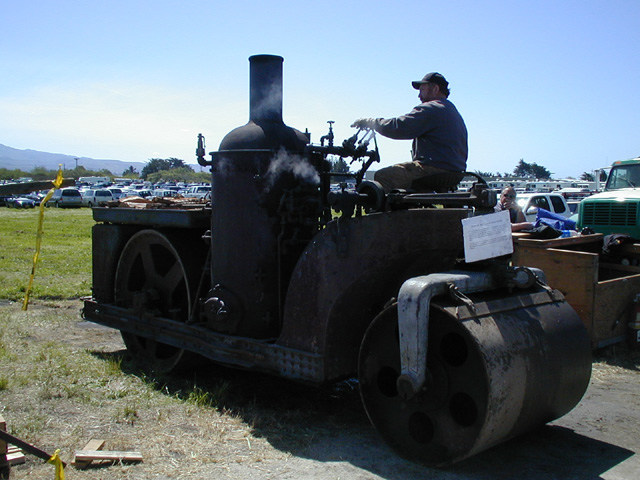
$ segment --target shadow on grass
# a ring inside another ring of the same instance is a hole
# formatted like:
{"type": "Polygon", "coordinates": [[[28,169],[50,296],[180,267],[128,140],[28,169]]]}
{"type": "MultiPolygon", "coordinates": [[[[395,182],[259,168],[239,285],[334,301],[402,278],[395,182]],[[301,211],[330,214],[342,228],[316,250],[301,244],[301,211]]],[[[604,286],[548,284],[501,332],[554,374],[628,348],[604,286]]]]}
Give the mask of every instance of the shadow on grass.
{"type": "Polygon", "coordinates": [[[203,365],[187,372],[182,371],[174,375],[158,374],[140,367],[125,349],[113,352],[89,352],[104,361],[119,362],[123,373],[138,377],[158,391],[164,394],[198,406],[216,409],[223,413],[239,417],[252,428],[252,434],[259,437],[278,437],[287,447],[283,449],[294,453],[308,446],[309,438],[319,433],[330,434],[337,429],[352,428],[364,429],[370,433],[375,434],[368,421],[360,400],[357,381],[352,379],[321,387],[315,387],[260,373],[228,368],[210,363],[205,360],[203,365]]]}
{"type": "Polygon", "coordinates": [[[601,362],[629,370],[640,371],[640,349],[633,349],[624,343],[619,343],[598,350],[594,354],[594,362],[601,362]]]}
{"type": "Polygon", "coordinates": [[[434,469],[403,459],[383,442],[370,424],[361,404],[357,381],[352,379],[320,388],[300,384],[264,374],[227,368],[211,364],[177,375],[158,375],[138,367],[125,350],[110,353],[92,352],[96,357],[111,361],[120,361],[123,373],[141,378],[158,391],[176,398],[240,418],[251,427],[253,436],[265,438],[274,448],[298,457],[324,462],[346,462],[384,478],[393,480],[428,478],[439,479],[501,479],[505,478],[536,479],[542,478],[597,479],[604,473],[634,455],[632,451],[576,433],[572,430],[561,426],[544,426],[530,433],[497,446],[445,469],[434,469]]]}

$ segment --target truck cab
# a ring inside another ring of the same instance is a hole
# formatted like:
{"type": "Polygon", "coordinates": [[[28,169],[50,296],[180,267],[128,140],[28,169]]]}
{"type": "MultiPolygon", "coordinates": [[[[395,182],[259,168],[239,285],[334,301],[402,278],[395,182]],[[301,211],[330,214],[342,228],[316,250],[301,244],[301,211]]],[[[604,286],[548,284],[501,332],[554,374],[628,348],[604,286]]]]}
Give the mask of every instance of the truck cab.
{"type": "Polygon", "coordinates": [[[613,234],[624,234],[640,240],[640,157],[613,162],[604,190],[581,201],[579,208],[578,228],[588,227],[599,233],[606,235],[613,234]]]}

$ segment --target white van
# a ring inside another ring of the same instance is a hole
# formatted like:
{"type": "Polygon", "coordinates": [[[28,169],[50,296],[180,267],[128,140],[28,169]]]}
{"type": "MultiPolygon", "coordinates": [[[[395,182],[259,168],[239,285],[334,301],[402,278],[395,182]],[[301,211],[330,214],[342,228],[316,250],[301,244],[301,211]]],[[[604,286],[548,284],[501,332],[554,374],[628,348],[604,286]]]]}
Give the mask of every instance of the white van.
{"type": "Polygon", "coordinates": [[[97,189],[95,190],[87,190],[83,193],[82,198],[82,203],[89,207],[100,206],[104,205],[108,202],[114,200],[113,194],[110,190],[106,189],[97,189]]]}

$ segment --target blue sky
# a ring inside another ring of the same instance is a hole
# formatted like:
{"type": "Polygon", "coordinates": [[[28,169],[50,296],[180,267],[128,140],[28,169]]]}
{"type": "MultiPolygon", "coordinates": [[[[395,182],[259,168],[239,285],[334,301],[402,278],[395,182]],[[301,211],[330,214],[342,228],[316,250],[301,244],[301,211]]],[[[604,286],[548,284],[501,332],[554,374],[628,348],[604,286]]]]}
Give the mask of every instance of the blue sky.
{"type": "MultiPolygon", "coordinates": [[[[284,123],[303,131],[308,128],[315,143],[327,132],[327,120],[335,120],[335,135],[340,141],[353,133],[350,122],[359,117],[390,117],[406,113],[419,101],[409,82],[437,70],[449,79],[452,99],[464,117],[469,131],[469,171],[511,172],[520,159],[547,167],[557,177],[574,176],[640,154],[637,132],[640,118],[640,54],[640,3],[636,0],[473,1],[469,0],[380,2],[374,1],[216,1],[170,0],[105,2],[24,0],[4,3],[0,26],[0,144],[12,147],[96,158],[141,162],[154,158],[177,157],[194,164],[197,133],[205,134],[208,151],[216,150],[226,133],[248,121],[249,55],[272,53],[284,57],[284,123]]],[[[381,166],[409,160],[410,142],[379,138],[381,166]]]]}

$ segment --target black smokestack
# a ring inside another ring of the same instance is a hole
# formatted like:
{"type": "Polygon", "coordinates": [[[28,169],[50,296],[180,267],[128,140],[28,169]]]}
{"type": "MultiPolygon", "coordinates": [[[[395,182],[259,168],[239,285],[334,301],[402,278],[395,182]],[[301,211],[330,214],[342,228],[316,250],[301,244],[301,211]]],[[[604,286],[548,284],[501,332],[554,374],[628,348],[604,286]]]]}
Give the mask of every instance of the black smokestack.
{"type": "Polygon", "coordinates": [[[283,77],[283,57],[272,55],[254,55],[249,58],[250,64],[250,120],[258,124],[265,122],[277,122],[282,123],[283,77]]]}
{"type": "MultiPolygon", "coordinates": [[[[282,148],[290,152],[303,152],[305,146],[309,140],[307,136],[295,129],[286,126],[283,121],[283,56],[266,55],[255,55],[250,57],[250,107],[248,124],[230,131],[220,144],[220,151],[255,149],[269,149],[277,152],[282,148]]],[[[237,157],[232,161],[238,161],[237,157]]]]}

